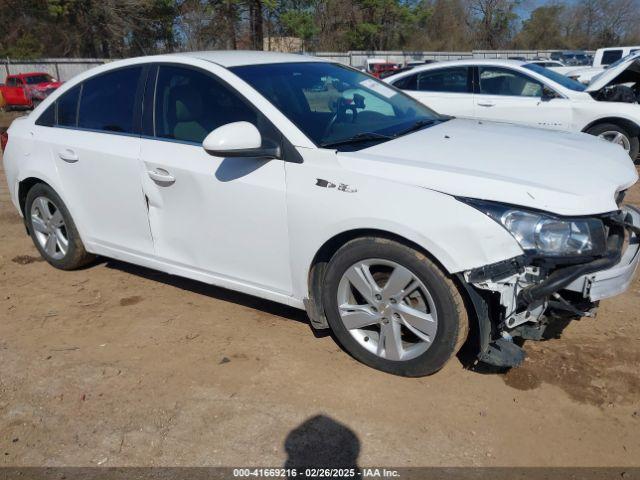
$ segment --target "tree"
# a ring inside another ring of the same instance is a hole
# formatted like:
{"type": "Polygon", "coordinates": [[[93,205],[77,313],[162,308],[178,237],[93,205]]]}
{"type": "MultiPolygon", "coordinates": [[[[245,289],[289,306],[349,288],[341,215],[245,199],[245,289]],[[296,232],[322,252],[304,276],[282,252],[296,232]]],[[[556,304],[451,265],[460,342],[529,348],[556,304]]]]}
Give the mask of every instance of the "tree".
{"type": "Polygon", "coordinates": [[[563,14],[565,7],[559,4],[537,7],[531,14],[530,18],[524,21],[521,30],[516,38],[516,45],[521,48],[528,49],[554,49],[567,47],[562,30],[563,14]]]}
{"type": "Polygon", "coordinates": [[[470,18],[469,22],[471,27],[475,33],[476,48],[484,48],[493,50],[504,48],[510,45],[515,29],[515,25],[518,17],[514,10],[519,4],[520,0],[467,0],[470,13],[470,18]]]}

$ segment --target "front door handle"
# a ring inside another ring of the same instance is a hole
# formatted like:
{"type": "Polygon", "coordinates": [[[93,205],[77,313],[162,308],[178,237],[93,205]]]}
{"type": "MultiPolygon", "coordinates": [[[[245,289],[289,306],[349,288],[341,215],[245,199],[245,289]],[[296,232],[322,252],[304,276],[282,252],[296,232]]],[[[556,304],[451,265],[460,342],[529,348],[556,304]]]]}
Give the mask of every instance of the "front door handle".
{"type": "Polygon", "coordinates": [[[478,105],[484,107],[491,107],[495,106],[495,103],[491,102],[478,102],[478,105]]]}
{"type": "Polygon", "coordinates": [[[66,149],[59,152],[58,153],[59,158],[64,161],[68,163],[75,163],[79,161],[79,157],[78,156],[73,150],[69,149],[66,149]]]}
{"type": "Polygon", "coordinates": [[[148,176],[155,182],[162,185],[170,185],[175,183],[175,177],[171,175],[168,171],[161,168],[155,168],[157,169],[147,171],[148,176]]]}

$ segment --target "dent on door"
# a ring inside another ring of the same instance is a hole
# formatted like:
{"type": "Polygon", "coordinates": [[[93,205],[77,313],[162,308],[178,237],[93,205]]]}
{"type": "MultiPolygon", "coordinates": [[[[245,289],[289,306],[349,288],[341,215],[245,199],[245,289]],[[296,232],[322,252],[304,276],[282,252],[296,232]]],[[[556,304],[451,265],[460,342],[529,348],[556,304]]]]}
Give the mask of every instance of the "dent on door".
{"type": "Polygon", "coordinates": [[[280,160],[264,160],[248,158],[222,158],[209,155],[201,147],[171,142],[144,141],[142,151],[142,186],[147,199],[150,226],[157,256],[169,262],[218,275],[287,292],[291,290],[285,191],[284,163],[280,160]]]}

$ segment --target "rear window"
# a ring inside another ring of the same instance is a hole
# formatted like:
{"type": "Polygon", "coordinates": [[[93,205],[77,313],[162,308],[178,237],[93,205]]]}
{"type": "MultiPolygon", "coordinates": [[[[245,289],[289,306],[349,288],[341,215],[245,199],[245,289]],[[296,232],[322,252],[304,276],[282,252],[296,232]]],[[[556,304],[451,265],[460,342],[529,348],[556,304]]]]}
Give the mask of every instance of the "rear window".
{"type": "Polygon", "coordinates": [[[621,49],[617,50],[612,50],[604,51],[602,57],[602,61],[600,62],[604,65],[609,65],[617,61],[622,58],[623,53],[621,49]]]}
{"type": "Polygon", "coordinates": [[[137,91],[142,72],[142,67],[131,67],[109,72],[89,79],[84,82],[81,97],[79,111],[78,126],[86,129],[110,132],[125,133],[134,133],[134,117],[137,91]]]}

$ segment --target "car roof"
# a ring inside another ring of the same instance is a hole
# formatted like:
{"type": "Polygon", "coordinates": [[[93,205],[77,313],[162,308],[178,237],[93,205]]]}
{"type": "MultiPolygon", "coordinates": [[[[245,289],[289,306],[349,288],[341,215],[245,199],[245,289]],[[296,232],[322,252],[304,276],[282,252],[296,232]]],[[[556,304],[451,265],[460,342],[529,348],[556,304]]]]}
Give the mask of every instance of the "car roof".
{"type": "Polygon", "coordinates": [[[503,59],[486,59],[466,58],[468,59],[443,61],[417,66],[411,71],[416,72],[454,66],[485,65],[510,67],[527,65],[527,64],[532,62],[526,61],[503,59]]]}
{"type": "Polygon", "coordinates": [[[324,60],[306,55],[285,53],[243,50],[234,50],[232,51],[209,51],[187,52],[172,54],[178,56],[184,56],[207,61],[226,67],[231,67],[251,65],[302,62],[320,62],[324,60]]]}

